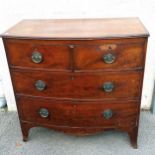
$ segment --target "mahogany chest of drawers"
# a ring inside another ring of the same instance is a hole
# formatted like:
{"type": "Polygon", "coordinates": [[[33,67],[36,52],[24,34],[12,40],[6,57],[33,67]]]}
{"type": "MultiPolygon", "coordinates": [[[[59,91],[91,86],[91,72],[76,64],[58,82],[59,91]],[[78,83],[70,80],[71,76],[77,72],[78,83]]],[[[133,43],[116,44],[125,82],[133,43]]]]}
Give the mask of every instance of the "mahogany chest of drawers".
{"type": "Polygon", "coordinates": [[[17,105],[23,136],[23,140],[26,141],[28,137],[28,132],[30,128],[38,126],[47,127],[56,130],[71,134],[80,135],[85,135],[94,134],[106,130],[114,129],[128,132],[133,147],[137,148],[137,140],[141,98],[144,69],[147,41],[149,35],[147,31],[141,23],[138,18],[123,18],[121,19],[80,19],[32,20],[24,20],[3,34],[2,35],[7,57],[17,105]]]}

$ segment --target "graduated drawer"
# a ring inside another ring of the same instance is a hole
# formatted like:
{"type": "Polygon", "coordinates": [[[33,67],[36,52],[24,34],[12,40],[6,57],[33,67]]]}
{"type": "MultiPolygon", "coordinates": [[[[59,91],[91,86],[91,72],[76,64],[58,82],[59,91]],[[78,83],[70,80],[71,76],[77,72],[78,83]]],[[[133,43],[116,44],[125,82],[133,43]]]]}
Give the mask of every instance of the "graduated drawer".
{"type": "Polygon", "coordinates": [[[32,40],[31,41],[27,40],[17,40],[19,41],[13,40],[9,40],[5,42],[7,49],[6,51],[10,67],[19,67],[30,68],[43,69],[62,70],[69,70],[70,68],[70,53],[69,46],[65,45],[54,45],[49,43],[51,42],[41,41],[36,41],[36,42],[32,40]]]}
{"type": "Polygon", "coordinates": [[[53,72],[41,71],[43,72],[38,71],[18,70],[12,69],[11,72],[14,87],[16,94],[26,95],[56,98],[73,98],[81,100],[102,99],[128,98],[140,98],[143,72],[134,72],[136,71],[128,72],[115,72],[93,73],[67,73],[53,72]]]}
{"type": "Polygon", "coordinates": [[[136,68],[143,68],[144,64],[144,44],[140,43],[124,43],[120,44],[113,43],[109,44],[97,45],[90,46],[86,46],[78,45],[80,46],[75,46],[74,50],[75,54],[74,57],[75,55],[74,61],[75,59],[75,68],[78,70],[95,70],[93,71],[102,70],[117,70],[115,69],[122,70],[136,68]]]}
{"type": "Polygon", "coordinates": [[[117,126],[121,127],[126,126],[136,125],[137,116],[138,110],[139,112],[138,106],[139,102],[137,101],[127,101],[99,102],[75,102],[63,101],[49,100],[37,99],[33,98],[19,97],[17,101],[19,112],[21,119],[21,120],[38,123],[43,124],[66,126],[85,127],[89,126],[90,127],[100,126],[109,127],[113,127],[117,126]]]}

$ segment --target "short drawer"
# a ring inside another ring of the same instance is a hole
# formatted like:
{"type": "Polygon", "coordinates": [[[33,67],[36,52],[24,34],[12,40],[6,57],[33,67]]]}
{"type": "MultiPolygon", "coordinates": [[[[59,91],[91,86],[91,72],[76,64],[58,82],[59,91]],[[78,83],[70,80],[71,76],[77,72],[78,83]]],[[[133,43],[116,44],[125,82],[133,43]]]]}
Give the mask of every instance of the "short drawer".
{"type": "Polygon", "coordinates": [[[54,45],[49,43],[51,42],[41,41],[37,41],[37,42],[30,40],[32,41],[26,40],[17,40],[19,41],[13,40],[7,40],[6,43],[7,50],[6,50],[9,63],[10,66],[13,67],[31,68],[40,69],[62,70],[69,70],[70,68],[70,54],[69,47],[66,45],[54,45]]]}
{"type": "Polygon", "coordinates": [[[133,99],[140,98],[141,92],[142,80],[143,72],[115,72],[93,73],[67,73],[53,72],[41,71],[43,72],[38,71],[16,70],[12,69],[11,72],[15,93],[23,95],[37,96],[55,98],[62,98],[73,99],[71,98],[82,100],[101,99],[106,100],[104,99],[127,98],[133,99]]]}
{"type": "Polygon", "coordinates": [[[108,44],[89,46],[75,46],[74,50],[75,52],[75,68],[78,70],[95,70],[93,71],[102,70],[121,70],[139,68],[143,68],[144,64],[144,48],[144,44],[140,43],[131,43],[127,44],[108,44]]]}
{"type": "Polygon", "coordinates": [[[19,113],[22,120],[26,121],[39,123],[44,124],[48,124],[64,126],[87,127],[97,127],[102,126],[106,128],[107,127],[113,127],[117,126],[121,127],[126,126],[136,125],[139,103],[138,101],[127,101],[99,102],[77,102],[63,101],[49,100],[37,99],[33,98],[19,97],[17,101],[19,113]]]}

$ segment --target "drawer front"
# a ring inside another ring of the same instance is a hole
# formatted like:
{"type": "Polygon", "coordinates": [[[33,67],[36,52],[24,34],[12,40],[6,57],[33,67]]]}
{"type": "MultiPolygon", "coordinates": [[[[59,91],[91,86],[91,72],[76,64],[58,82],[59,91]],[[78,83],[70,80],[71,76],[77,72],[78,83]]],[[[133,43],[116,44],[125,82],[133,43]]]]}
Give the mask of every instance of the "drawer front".
{"type": "Polygon", "coordinates": [[[68,102],[61,102],[49,100],[37,99],[21,97],[17,98],[17,102],[20,118],[21,116],[21,120],[33,122],[47,124],[52,123],[50,124],[57,125],[63,125],[61,126],[71,125],[71,120],[75,114],[75,112],[74,105],[68,102]]]}
{"type": "Polygon", "coordinates": [[[12,78],[14,86],[15,92],[18,94],[22,94],[29,95],[46,97],[63,98],[73,98],[81,100],[86,99],[104,99],[127,98],[140,98],[141,93],[141,89],[142,77],[143,73],[139,71],[140,72],[113,72],[97,73],[93,74],[89,73],[77,73],[73,74],[69,73],[59,73],[33,71],[29,71],[15,70],[11,70],[12,78]]]}
{"type": "Polygon", "coordinates": [[[139,103],[138,101],[113,101],[111,102],[88,102],[80,103],[76,105],[76,117],[75,121],[77,126],[103,126],[112,127],[116,126],[123,127],[127,126],[136,125],[137,115],[138,115],[139,103]]]}
{"type": "Polygon", "coordinates": [[[75,52],[75,68],[78,70],[116,70],[116,69],[120,70],[134,68],[143,68],[144,62],[144,51],[143,49],[144,47],[142,43],[138,43],[134,44],[106,44],[95,46],[75,46],[74,50],[75,52]]]}
{"type": "Polygon", "coordinates": [[[70,54],[69,47],[66,45],[54,45],[46,44],[46,42],[41,42],[33,43],[33,41],[9,41],[6,42],[7,50],[7,55],[9,62],[10,66],[16,67],[33,68],[44,69],[65,70],[69,70],[70,68],[70,54]]]}
{"type": "Polygon", "coordinates": [[[138,112],[139,102],[133,101],[123,101],[115,102],[117,101],[103,103],[105,102],[75,102],[50,100],[36,99],[32,98],[20,97],[17,101],[19,112],[20,115],[22,120],[27,121],[39,123],[56,125],[65,126],[86,127],[92,127],[97,126],[110,127],[121,126],[119,127],[134,125],[136,124],[137,114],[138,112]]]}
{"type": "Polygon", "coordinates": [[[34,68],[43,69],[64,70],[68,70],[73,69],[72,66],[76,70],[113,70],[117,69],[119,70],[133,68],[143,68],[144,64],[144,59],[145,55],[144,50],[144,43],[140,40],[136,42],[131,42],[132,40],[126,42],[122,39],[122,44],[118,41],[114,40],[114,41],[110,40],[102,41],[99,46],[97,42],[76,42],[47,41],[23,40],[7,40],[5,42],[7,55],[9,62],[10,66],[15,67],[34,68]],[[73,43],[73,49],[70,47],[73,43]],[[71,54],[71,49],[72,51],[75,54],[71,54]]]}

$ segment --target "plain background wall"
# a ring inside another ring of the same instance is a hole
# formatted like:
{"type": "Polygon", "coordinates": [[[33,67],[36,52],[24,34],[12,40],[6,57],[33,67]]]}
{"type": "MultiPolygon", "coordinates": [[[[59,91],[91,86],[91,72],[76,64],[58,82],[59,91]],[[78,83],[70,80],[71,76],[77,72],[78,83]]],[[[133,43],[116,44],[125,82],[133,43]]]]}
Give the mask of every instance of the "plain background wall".
{"type": "MultiPolygon", "coordinates": [[[[150,38],[149,38],[147,55],[145,72],[143,89],[142,100],[142,108],[148,109],[150,107],[152,95],[154,76],[155,78],[155,51],[154,53],[155,45],[155,0],[96,0],[0,0],[0,34],[18,22],[23,19],[33,19],[40,18],[44,19],[55,18],[98,18],[121,17],[139,17],[146,27],[150,33],[150,38]]],[[[2,43],[0,40],[0,75],[3,80],[4,87],[4,91],[9,106],[9,110],[14,110],[16,109],[14,96],[10,79],[7,63],[2,43]]]]}

